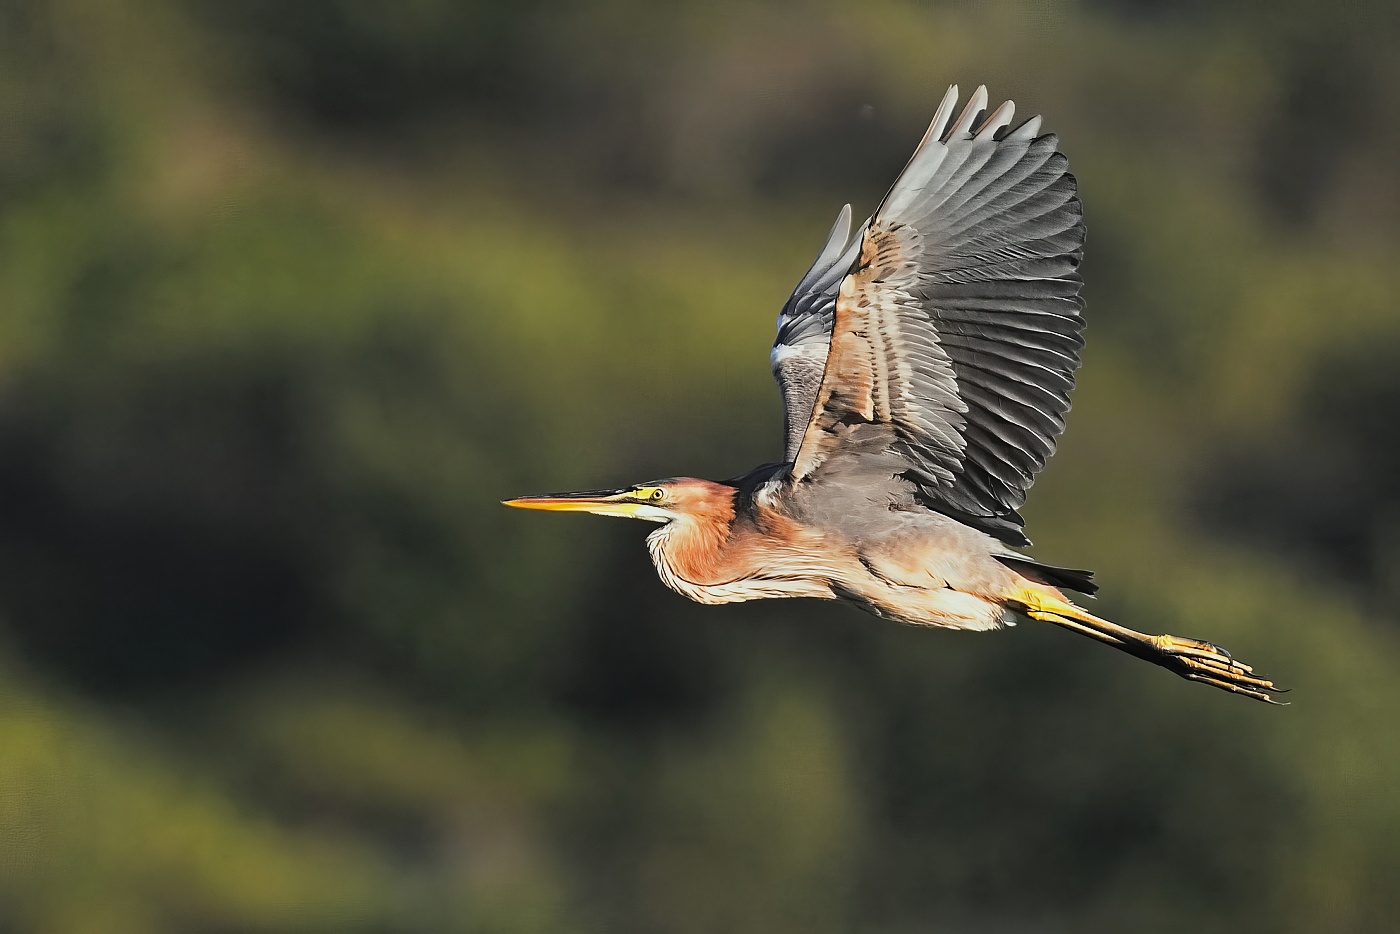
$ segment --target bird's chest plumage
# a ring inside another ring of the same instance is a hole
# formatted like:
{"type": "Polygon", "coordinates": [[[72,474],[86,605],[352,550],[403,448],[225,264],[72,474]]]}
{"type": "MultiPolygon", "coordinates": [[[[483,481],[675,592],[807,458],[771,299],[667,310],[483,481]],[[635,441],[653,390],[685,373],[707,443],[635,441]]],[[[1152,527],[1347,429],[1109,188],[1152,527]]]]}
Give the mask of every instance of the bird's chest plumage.
{"type": "Polygon", "coordinates": [[[762,534],[746,523],[719,531],[678,520],[654,531],[648,538],[648,548],[661,580],[670,588],[692,600],[709,605],[769,598],[802,597],[832,599],[835,595],[826,581],[826,576],[803,535],[762,534]]]}

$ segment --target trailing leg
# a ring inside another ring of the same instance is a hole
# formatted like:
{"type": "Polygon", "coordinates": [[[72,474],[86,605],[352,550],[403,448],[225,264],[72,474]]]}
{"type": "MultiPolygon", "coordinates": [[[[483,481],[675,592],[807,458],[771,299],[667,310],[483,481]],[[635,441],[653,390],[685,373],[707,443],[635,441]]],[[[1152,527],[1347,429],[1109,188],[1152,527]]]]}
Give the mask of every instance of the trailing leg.
{"type": "Polygon", "coordinates": [[[1235,660],[1226,650],[1209,642],[1169,635],[1151,635],[1138,632],[1095,616],[1072,604],[1044,593],[1026,590],[1013,603],[1016,609],[1033,619],[1044,621],[1096,639],[1122,651],[1165,668],[1185,678],[1268,703],[1277,703],[1271,695],[1284,692],[1270,681],[1257,676],[1251,667],[1235,660]]]}

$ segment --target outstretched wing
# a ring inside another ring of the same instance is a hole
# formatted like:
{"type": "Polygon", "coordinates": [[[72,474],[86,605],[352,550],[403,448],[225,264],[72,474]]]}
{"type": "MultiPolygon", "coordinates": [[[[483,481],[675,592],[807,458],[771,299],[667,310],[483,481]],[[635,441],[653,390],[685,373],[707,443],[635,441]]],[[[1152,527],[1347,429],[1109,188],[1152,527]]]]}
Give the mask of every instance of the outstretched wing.
{"type": "Polygon", "coordinates": [[[1017,509],[1062,432],[1083,344],[1079,268],[1084,237],[1081,204],[1054,135],[1038,136],[1038,116],[1011,131],[1013,104],[1007,101],[986,117],[987,91],[979,87],[957,119],[950,121],[958,97],[956,85],[945,96],[924,139],[862,234],[858,258],[838,288],[830,348],[822,382],[793,469],[795,479],[807,479],[829,459],[879,451],[894,455],[921,501],[1015,545],[1026,543],[1017,509]]]}
{"type": "Polygon", "coordinates": [[[851,238],[851,208],[848,203],[841,210],[822,249],[785,304],[777,319],[777,336],[770,355],[772,371],[782,394],[785,413],[785,438],[784,461],[790,463],[794,460],[809,422],[827,360],[839,286],[855,259],[859,246],[859,238],[851,238]]]}

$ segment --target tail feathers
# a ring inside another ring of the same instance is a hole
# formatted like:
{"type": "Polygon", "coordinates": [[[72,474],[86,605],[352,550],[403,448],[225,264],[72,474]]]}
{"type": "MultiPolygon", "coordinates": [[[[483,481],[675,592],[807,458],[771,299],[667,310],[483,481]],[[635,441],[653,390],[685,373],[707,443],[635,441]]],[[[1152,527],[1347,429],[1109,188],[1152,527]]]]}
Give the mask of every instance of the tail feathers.
{"type": "Polygon", "coordinates": [[[1093,571],[1059,567],[1043,564],[1019,555],[996,555],[997,560],[1026,577],[1060,588],[1068,589],[1092,596],[1098,591],[1098,585],[1093,581],[1093,571]]]}

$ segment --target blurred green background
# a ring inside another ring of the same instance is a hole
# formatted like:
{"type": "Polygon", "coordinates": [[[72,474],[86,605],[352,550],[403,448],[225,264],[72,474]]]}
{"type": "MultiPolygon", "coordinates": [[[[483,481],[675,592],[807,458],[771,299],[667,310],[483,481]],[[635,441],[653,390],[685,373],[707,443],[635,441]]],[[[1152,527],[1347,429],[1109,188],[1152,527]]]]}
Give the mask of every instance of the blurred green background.
{"type": "Polygon", "coordinates": [[[1377,932],[1400,929],[1400,171],[1400,14],[1390,1],[998,4],[416,0],[6,0],[0,4],[0,931],[941,932],[1377,932]],[[797,601],[700,608],[662,589],[643,551],[641,524],[509,512],[501,497],[678,475],[731,477],[779,452],[780,405],[766,365],[774,316],[843,201],[873,207],[950,83],[987,85],[1060,134],[1086,204],[1089,343],[1068,433],[1025,510],[1041,559],[1099,571],[1097,612],[1140,629],[1211,638],[1295,689],[1285,710],[1222,694],[1048,628],[973,635],[901,628],[839,606],[797,601]]]}

